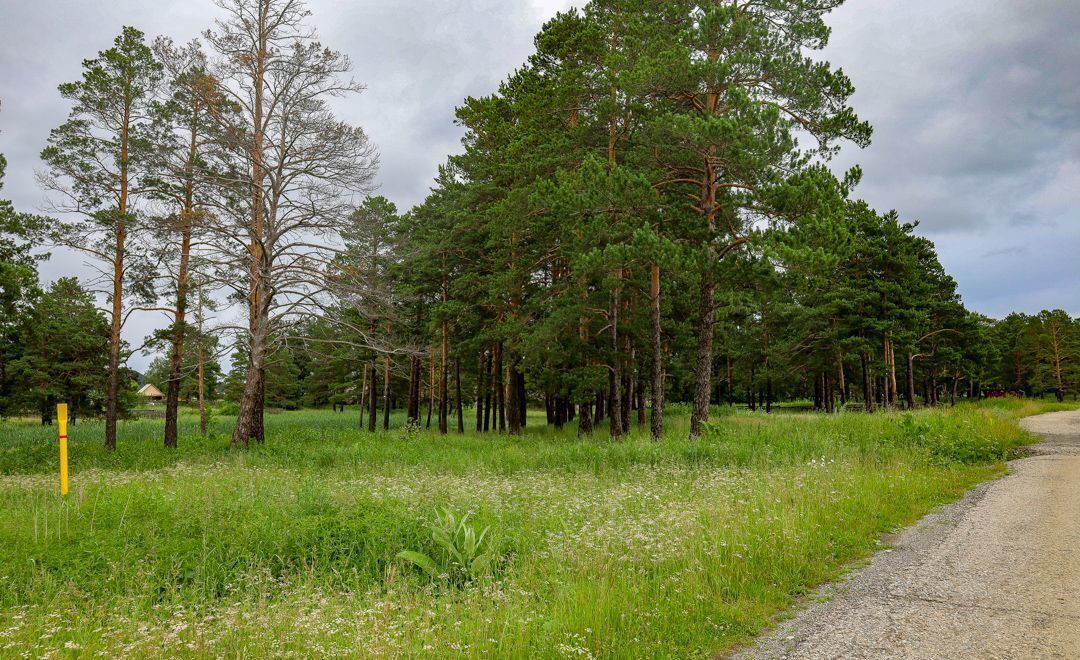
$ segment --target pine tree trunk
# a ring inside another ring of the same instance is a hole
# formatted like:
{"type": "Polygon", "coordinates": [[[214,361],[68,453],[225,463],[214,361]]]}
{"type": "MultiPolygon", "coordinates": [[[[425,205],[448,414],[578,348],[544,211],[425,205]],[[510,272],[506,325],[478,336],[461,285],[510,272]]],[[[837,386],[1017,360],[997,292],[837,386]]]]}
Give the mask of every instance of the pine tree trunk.
{"type": "Polygon", "coordinates": [[[414,423],[418,423],[419,419],[421,364],[419,356],[414,355],[410,357],[410,362],[407,409],[407,421],[414,423]]]}
{"type": "Polygon", "coordinates": [[[259,422],[257,413],[261,407],[260,386],[260,376],[263,372],[263,367],[266,357],[266,339],[261,330],[251,337],[249,367],[246,376],[246,380],[240,403],[240,408],[233,434],[231,444],[233,448],[242,447],[247,447],[252,439],[256,437],[256,427],[259,422]]]}
{"type": "Polygon", "coordinates": [[[860,353],[860,358],[862,373],[864,410],[869,413],[874,411],[874,398],[872,382],[872,375],[869,355],[864,351],[860,353]]]}
{"type": "MultiPolygon", "coordinates": [[[[109,452],[116,449],[117,420],[119,411],[119,376],[123,289],[122,275],[124,266],[124,255],[126,235],[125,222],[121,218],[117,223],[115,233],[115,253],[111,318],[109,342],[108,373],[106,393],[105,436],[105,447],[109,452]]],[[[119,213],[126,213],[126,208],[119,213]]]]}
{"type": "Polygon", "coordinates": [[[188,270],[189,265],[191,234],[191,217],[194,212],[190,205],[190,193],[182,215],[182,229],[181,252],[177,278],[177,294],[174,321],[175,328],[170,355],[170,367],[166,398],[164,444],[165,448],[176,448],[178,440],[178,429],[177,431],[179,393],[182,376],[182,365],[186,324],[188,270]]]}
{"type": "Polygon", "coordinates": [[[113,270],[112,310],[110,329],[108,373],[106,392],[105,448],[110,452],[116,449],[116,440],[117,420],[119,412],[119,371],[121,342],[123,287],[123,279],[126,243],[126,218],[128,210],[129,179],[128,175],[131,105],[129,101],[124,107],[121,126],[120,165],[119,179],[120,189],[118,202],[116,223],[114,231],[115,247],[113,270]]]}
{"type": "Polygon", "coordinates": [[[726,356],[726,371],[727,395],[729,407],[733,407],[735,402],[735,396],[733,372],[733,360],[730,356],[726,356]]]}
{"type": "MultiPolygon", "coordinates": [[[[622,386],[621,359],[619,341],[619,321],[621,302],[620,298],[621,288],[617,283],[612,292],[609,324],[610,328],[612,359],[609,371],[609,391],[611,395],[610,409],[608,413],[610,420],[609,431],[612,441],[621,441],[623,431],[622,425],[623,419],[621,408],[622,386]]],[[[621,282],[622,274],[621,268],[616,275],[616,280],[621,282]]]]}
{"type": "Polygon", "coordinates": [[[638,428],[644,428],[647,423],[645,383],[640,374],[635,389],[637,396],[636,400],[637,418],[636,424],[638,428]]]}
{"type": "Polygon", "coordinates": [[[891,398],[891,404],[895,406],[898,402],[898,389],[895,353],[895,348],[890,336],[888,339],[888,363],[891,398]]]}
{"type": "Polygon", "coordinates": [[[624,374],[622,390],[622,399],[620,408],[622,415],[621,426],[625,434],[630,431],[631,423],[631,412],[633,397],[633,379],[624,374]]]}
{"type": "Polygon", "coordinates": [[[495,349],[494,380],[494,395],[497,412],[498,422],[498,432],[502,433],[506,432],[506,405],[505,397],[506,393],[504,383],[503,348],[500,342],[495,349]]]}
{"type": "Polygon", "coordinates": [[[373,433],[376,429],[377,425],[377,410],[376,395],[377,369],[374,357],[370,360],[369,369],[371,376],[367,402],[368,410],[368,431],[373,433]]]}
{"type": "Polygon", "coordinates": [[[846,407],[848,399],[847,386],[847,381],[844,367],[844,363],[842,355],[838,357],[837,371],[840,402],[841,407],[846,407]]]}
{"type": "Polygon", "coordinates": [[[652,355],[651,370],[651,411],[650,430],[651,438],[655,441],[659,441],[663,437],[664,427],[665,388],[664,381],[662,346],[661,306],[660,301],[661,290],[660,269],[659,265],[654,263],[651,267],[650,280],[650,333],[652,355]]]}
{"type": "MultiPolygon", "coordinates": [[[[631,366],[635,361],[635,354],[630,345],[630,339],[628,335],[623,335],[622,340],[624,349],[622,355],[627,358],[627,362],[623,364],[622,373],[622,399],[620,408],[622,415],[622,421],[621,425],[624,433],[629,433],[631,424],[631,410],[633,402],[634,393],[633,389],[634,381],[631,374],[631,366]]],[[[623,319],[628,315],[628,309],[624,304],[623,315],[623,319]]]]}
{"type": "Polygon", "coordinates": [[[520,435],[522,431],[520,391],[518,381],[518,374],[516,369],[517,361],[515,354],[511,351],[507,357],[506,399],[507,419],[507,430],[510,435],[520,435]]]}
{"type": "Polygon", "coordinates": [[[197,387],[198,405],[200,420],[200,433],[204,438],[207,434],[207,416],[205,396],[205,353],[203,332],[204,328],[204,320],[202,290],[201,285],[197,292],[196,318],[198,338],[197,349],[197,387]]]}
{"type": "MultiPolygon", "coordinates": [[[[250,329],[249,348],[249,366],[236,426],[234,430],[231,443],[232,447],[247,447],[252,438],[261,443],[264,439],[263,422],[263,412],[265,396],[265,366],[270,338],[269,333],[269,310],[264,280],[259,278],[249,300],[255,304],[249,316],[250,329]]],[[[257,265],[253,271],[259,271],[257,265]]]]}
{"type": "Polygon", "coordinates": [[[592,402],[583,402],[579,404],[578,416],[578,436],[590,436],[593,431],[593,423],[591,414],[592,402]]]}
{"type": "Polygon", "coordinates": [[[484,394],[485,356],[483,350],[478,353],[477,369],[476,394],[476,433],[483,432],[484,394]]]}
{"type": "Polygon", "coordinates": [[[892,398],[889,386],[889,350],[888,337],[884,335],[882,344],[883,352],[883,372],[882,383],[883,387],[882,394],[882,405],[887,409],[891,408],[892,404],[892,398]]]}
{"type": "MultiPolygon", "coordinates": [[[[578,404],[578,437],[590,436],[593,431],[592,404],[588,399],[578,404]]],[[[589,344],[588,322],[589,318],[583,315],[579,317],[578,332],[578,338],[583,349],[588,350],[589,344]]],[[[587,283],[582,280],[580,296],[583,304],[588,301],[587,283]]],[[[575,392],[575,398],[584,398],[580,392],[575,392]]]]}
{"type": "Polygon", "coordinates": [[[232,446],[248,446],[251,439],[262,437],[262,412],[265,396],[263,380],[267,348],[269,323],[264,321],[264,307],[268,308],[263,296],[266,288],[262,266],[265,255],[262,247],[265,236],[263,212],[264,183],[266,174],[264,164],[265,137],[263,107],[265,68],[269,53],[265,27],[266,16],[262,13],[259,17],[259,39],[253,73],[252,140],[248,150],[251,163],[251,220],[248,227],[249,239],[248,251],[250,280],[248,293],[250,342],[249,351],[249,367],[237,421],[232,438],[232,446]]]}
{"type": "Polygon", "coordinates": [[[456,398],[457,430],[459,434],[464,434],[464,423],[462,398],[461,375],[460,360],[455,360],[455,378],[456,398]]]}
{"type": "Polygon", "coordinates": [[[1056,385],[1055,394],[1056,400],[1060,403],[1065,401],[1065,387],[1062,364],[1062,359],[1059,340],[1055,331],[1052,341],[1053,361],[1055,379],[1056,385]]]}
{"type": "Polygon", "coordinates": [[[365,362],[363,369],[362,383],[358,399],[359,416],[358,427],[361,431],[365,428],[364,421],[365,411],[367,407],[367,400],[368,378],[369,365],[365,362]]]}
{"type": "MultiPolygon", "coordinates": [[[[439,404],[438,425],[439,433],[443,435],[448,434],[448,420],[449,410],[447,377],[448,373],[448,323],[445,319],[440,322],[441,337],[440,358],[439,391],[439,404]]],[[[447,296],[444,292],[444,302],[447,296]]]]}
{"type": "MultiPolygon", "coordinates": [[[[520,425],[522,429],[526,429],[528,424],[527,413],[527,396],[525,374],[518,369],[515,369],[518,392],[519,416],[520,425]]],[[[520,366],[520,359],[516,361],[520,366]]]]}
{"type": "Polygon", "coordinates": [[[390,426],[391,404],[391,358],[388,352],[384,357],[384,372],[383,395],[383,429],[388,430],[390,426]]]}
{"type": "Polygon", "coordinates": [[[166,404],[165,432],[164,443],[166,447],[173,448],[177,446],[177,428],[178,404],[185,334],[186,312],[188,297],[188,275],[192,234],[194,222],[194,169],[197,156],[198,132],[198,109],[191,114],[190,137],[185,172],[185,184],[183,208],[180,215],[181,249],[177,275],[177,293],[174,321],[176,325],[170,361],[170,370],[166,404]]]}
{"type": "Polygon", "coordinates": [[[909,410],[915,408],[915,400],[916,396],[915,389],[915,376],[914,357],[912,353],[908,352],[906,358],[907,365],[906,372],[906,380],[905,384],[906,388],[907,407],[909,410]]]}
{"type": "Polygon", "coordinates": [[[495,377],[494,370],[494,349],[488,352],[486,363],[486,372],[484,388],[485,394],[484,411],[483,432],[489,432],[491,427],[494,381],[495,377]]]}
{"type": "Polygon", "coordinates": [[[265,366],[259,370],[259,380],[258,384],[256,408],[254,414],[254,425],[252,438],[259,444],[265,443],[265,424],[264,420],[265,412],[266,373],[265,366]]]}
{"type": "Polygon", "coordinates": [[[750,374],[750,379],[747,386],[748,402],[748,409],[753,412],[756,412],[757,408],[757,399],[755,390],[756,384],[756,365],[751,365],[750,374]]]}
{"type": "Polygon", "coordinates": [[[715,286],[708,273],[703,273],[699,301],[699,318],[697,350],[695,368],[695,386],[690,434],[691,438],[700,437],[704,423],[708,421],[713,358],[712,354],[715,316],[714,302],[715,294],[715,286]]]}

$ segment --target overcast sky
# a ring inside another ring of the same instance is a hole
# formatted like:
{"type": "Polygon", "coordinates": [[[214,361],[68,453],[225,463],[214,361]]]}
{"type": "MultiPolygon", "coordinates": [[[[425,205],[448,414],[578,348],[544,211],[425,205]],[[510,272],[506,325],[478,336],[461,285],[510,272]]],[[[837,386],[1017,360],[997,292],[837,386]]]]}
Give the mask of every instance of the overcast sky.
{"type": "MultiPolygon", "coordinates": [[[[847,149],[836,162],[838,171],[859,162],[866,173],[858,194],[880,210],[897,209],[905,219],[922,221],[920,232],[935,241],[946,269],[957,279],[967,307],[991,316],[1059,307],[1080,315],[1080,37],[1080,2],[1073,0],[851,0],[828,19],[835,31],[825,57],[848,73],[858,90],[852,104],[875,127],[874,143],[866,150],[847,149]]],[[[438,167],[448,153],[459,150],[460,130],[452,124],[454,107],[469,95],[487,94],[532,51],[532,36],[553,13],[578,3],[568,0],[308,0],[323,42],[352,56],[356,76],[369,90],[341,107],[343,118],[363,126],[382,151],[381,192],[405,209],[423,199],[438,167]]],[[[210,0],[0,0],[0,150],[10,161],[2,195],[24,211],[43,208],[43,194],[35,185],[33,172],[50,129],[64,122],[69,108],[56,91],[57,84],[78,79],[82,60],[109,46],[123,24],[137,26],[151,38],[164,33],[181,42],[196,37],[219,12],[210,0]]],[[[88,273],[76,255],[58,254],[41,269],[45,279],[88,273]]],[[[132,320],[124,336],[135,345],[165,319],[146,316],[132,320]]],[[[141,369],[148,359],[136,355],[131,364],[141,369]]]]}

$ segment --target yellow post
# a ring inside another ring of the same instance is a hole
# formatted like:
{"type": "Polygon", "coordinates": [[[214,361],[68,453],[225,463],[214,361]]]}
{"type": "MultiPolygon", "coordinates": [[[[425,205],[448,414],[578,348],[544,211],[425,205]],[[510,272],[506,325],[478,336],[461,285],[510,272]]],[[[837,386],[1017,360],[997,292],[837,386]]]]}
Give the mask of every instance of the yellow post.
{"type": "Polygon", "coordinates": [[[67,404],[62,403],[57,405],[57,415],[59,430],[60,464],[60,485],[61,495],[66,496],[69,490],[68,457],[67,431],[68,413],[67,404]]]}

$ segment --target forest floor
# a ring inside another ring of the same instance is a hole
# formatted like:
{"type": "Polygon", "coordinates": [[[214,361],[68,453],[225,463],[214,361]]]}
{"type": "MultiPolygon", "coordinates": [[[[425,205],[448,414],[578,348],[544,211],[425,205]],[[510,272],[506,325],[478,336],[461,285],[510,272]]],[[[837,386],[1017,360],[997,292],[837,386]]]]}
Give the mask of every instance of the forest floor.
{"type": "Polygon", "coordinates": [[[824,599],[783,624],[740,657],[768,658],[1080,658],[1080,411],[1052,413],[1024,419],[1021,426],[1046,438],[1032,449],[1032,456],[1009,463],[1009,476],[976,488],[962,500],[937,511],[897,537],[890,548],[877,555],[867,568],[843,583],[823,589],[818,595],[824,599]]]}
{"type": "MultiPolygon", "coordinates": [[[[161,419],[123,422],[115,453],[102,450],[100,421],[84,421],[73,429],[72,493],[64,500],[57,493],[55,429],[17,420],[0,423],[0,657],[478,657],[551,658],[714,657],[748,642],[804,597],[884,547],[881,536],[905,527],[1005,470],[1006,460],[1035,439],[1016,424],[1020,417],[1069,407],[1044,402],[997,401],[910,413],[774,414],[719,410],[700,441],[687,441],[687,410],[673,405],[664,442],[652,443],[641,428],[616,445],[602,433],[580,440],[571,427],[557,432],[535,413],[522,438],[406,429],[400,414],[387,432],[358,432],[355,412],[305,411],[269,415],[266,444],[243,451],[228,450],[229,417],[216,415],[209,438],[197,436],[193,414],[182,415],[179,450],[161,448],[161,419]],[[465,516],[476,532],[491,527],[483,549],[493,557],[488,567],[466,580],[433,539],[431,524],[443,508],[465,516]],[[431,578],[395,556],[404,549],[430,554],[448,576],[431,578]]],[[[1009,541],[1023,543],[1022,527],[1009,541]]]]}

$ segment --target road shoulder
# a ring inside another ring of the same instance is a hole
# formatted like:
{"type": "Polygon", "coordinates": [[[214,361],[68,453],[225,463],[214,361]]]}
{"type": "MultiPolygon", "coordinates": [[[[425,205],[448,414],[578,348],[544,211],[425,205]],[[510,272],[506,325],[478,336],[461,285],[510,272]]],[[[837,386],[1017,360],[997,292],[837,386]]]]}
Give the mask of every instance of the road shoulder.
{"type": "Polygon", "coordinates": [[[1080,411],[1035,417],[1024,422],[1025,428],[1046,435],[1046,441],[1034,447],[1035,455],[1010,463],[1008,476],[976,487],[960,500],[935,511],[896,536],[892,547],[873,556],[868,566],[818,590],[803,609],[733,657],[742,658],[956,658],[961,657],[1080,658],[1080,411]]]}

